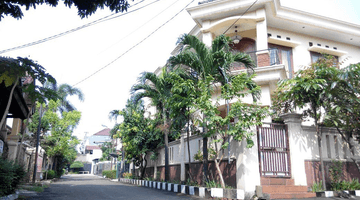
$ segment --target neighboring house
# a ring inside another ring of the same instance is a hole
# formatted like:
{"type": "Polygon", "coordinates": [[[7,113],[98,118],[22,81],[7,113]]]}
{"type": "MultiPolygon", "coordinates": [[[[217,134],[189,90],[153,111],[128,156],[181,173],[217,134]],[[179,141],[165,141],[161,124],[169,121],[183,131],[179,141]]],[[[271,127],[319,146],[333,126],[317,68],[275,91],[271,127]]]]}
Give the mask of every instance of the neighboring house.
{"type": "MultiPolygon", "coordinates": [[[[206,45],[210,46],[214,38],[222,34],[231,26],[226,35],[231,37],[234,41],[233,47],[238,51],[246,52],[254,59],[257,65],[255,71],[257,75],[254,79],[261,88],[261,104],[267,106],[272,106],[272,97],[277,86],[279,80],[290,78],[303,66],[307,66],[318,59],[324,53],[335,56],[344,66],[360,62],[360,25],[353,24],[282,6],[280,0],[258,0],[255,5],[251,7],[254,1],[244,0],[224,0],[220,1],[205,1],[194,7],[186,9],[197,25],[189,33],[201,39],[206,45]]],[[[284,116],[285,126],[278,126],[271,124],[271,118],[267,118],[265,126],[256,128],[257,135],[253,136],[254,146],[247,150],[245,142],[240,142],[231,141],[230,164],[223,162],[221,166],[225,169],[223,174],[227,184],[243,190],[245,194],[244,198],[249,199],[254,195],[257,186],[261,186],[263,193],[271,194],[271,198],[311,197],[315,194],[306,193],[314,181],[320,181],[318,145],[314,126],[304,126],[298,114],[288,114],[284,116]]],[[[334,129],[328,128],[323,128],[322,148],[327,172],[331,159],[343,160],[346,176],[360,178],[360,175],[349,158],[350,152],[348,147],[334,129]]],[[[181,164],[187,161],[187,148],[183,136],[180,140],[169,143],[170,169],[171,179],[180,179],[181,164]]],[[[202,182],[202,163],[193,160],[193,156],[197,151],[202,149],[202,137],[194,135],[190,137],[191,154],[193,174],[198,181],[202,182]]],[[[148,160],[147,176],[151,176],[160,171],[160,177],[164,178],[164,149],[159,149],[159,155],[156,161],[148,160]]],[[[233,66],[233,73],[242,72],[241,66],[233,66]]],[[[216,177],[216,171],[210,161],[211,176],[216,177]]],[[[225,111],[226,105],[219,105],[219,111],[225,111]]],[[[252,103],[250,98],[244,98],[245,103],[252,103]]],[[[178,53],[179,47],[172,52],[173,56],[178,53]]],[[[356,150],[356,155],[359,155],[359,145],[356,150]]],[[[329,173],[325,178],[329,182],[329,173]]],[[[225,160],[229,159],[226,153],[225,160]]]]}
{"type": "MultiPolygon", "coordinates": [[[[0,127],[0,155],[8,159],[13,160],[17,160],[17,162],[23,165],[26,172],[28,173],[25,179],[31,182],[34,168],[35,152],[35,147],[28,144],[24,141],[20,149],[20,136],[21,128],[25,128],[24,134],[29,134],[23,120],[25,120],[30,112],[31,116],[35,110],[30,106],[32,105],[26,93],[23,93],[21,86],[28,84],[33,84],[33,79],[30,77],[24,77],[19,79],[19,85],[15,88],[10,106],[9,112],[6,118],[11,118],[13,119],[11,127],[7,125],[6,120],[3,127],[0,127]]],[[[6,87],[4,83],[0,83],[0,112],[1,118],[3,115],[9,99],[10,93],[12,86],[6,87]]],[[[42,172],[47,169],[48,165],[48,160],[46,157],[45,151],[40,147],[39,150],[36,174],[36,179],[38,180],[42,178],[42,172]]]]}
{"type": "Polygon", "coordinates": [[[92,174],[94,173],[94,167],[99,160],[102,156],[101,144],[105,142],[111,142],[110,129],[106,128],[90,136],[86,135],[80,145],[80,155],[79,153],[76,159],[76,161],[78,161],[85,162],[84,166],[84,170],[87,171],[92,174]]]}
{"type": "Polygon", "coordinates": [[[98,146],[104,143],[105,142],[109,142],[111,141],[110,130],[109,128],[106,128],[90,136],[85,135],[84,139],[80,144],[80,152],[81,154],[85,154],[86,149],[86,146],[98,146]]]}

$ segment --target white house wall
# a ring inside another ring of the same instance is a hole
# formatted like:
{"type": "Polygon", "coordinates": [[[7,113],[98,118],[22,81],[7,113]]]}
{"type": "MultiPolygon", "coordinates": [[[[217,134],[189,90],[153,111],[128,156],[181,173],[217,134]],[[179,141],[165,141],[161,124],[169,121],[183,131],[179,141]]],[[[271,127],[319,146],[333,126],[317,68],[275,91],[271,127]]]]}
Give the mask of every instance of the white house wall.
{"type": "Polygon", "coordinates": [[[301,44],[293,48],[293,61],[294,71],[298,71],[302,66],[307,66],[311,64],[311,60],[309,48],[309,42],[312,42],[314,46],[321,44],[321,47],[329,46],[329,49],[336,47],[338,51],[343,51],[348,53],[339,57],[339,62],[344,62],[342,66],[344,67],[350,64],[358,63],[360,61],[359,48],[360,47],[347,44],[315,37],[308,35],[301,34],[285,30],[268,27],[268,33],[272,34],[271,38],[272,37],[276,38],[277,36],[281,36],[281,38],[285,40],[286,37],[290,37],[291,41],[298,42],[301,44]]]}

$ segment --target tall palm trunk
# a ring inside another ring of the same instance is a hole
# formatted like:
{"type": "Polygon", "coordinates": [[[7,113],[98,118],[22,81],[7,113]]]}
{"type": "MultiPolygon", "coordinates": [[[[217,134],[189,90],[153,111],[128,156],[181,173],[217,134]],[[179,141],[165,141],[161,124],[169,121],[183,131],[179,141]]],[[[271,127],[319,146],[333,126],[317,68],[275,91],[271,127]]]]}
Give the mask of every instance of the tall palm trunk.
{"type": "Polygon", "coordinates": [[[190,145],[190,121],[189,116],[191,115],[188,115],[188,121],[187,136],[187,140],[188,156],[188,164],[189,168],[188,172],[190,180],[194,181],[193,178],[192,174],[191,173],[191,160],[190,145]]]}
{"type": "Polygon", "coordinates": [[[4,127],[3,126],[5,122],[6,117],[9,111],[10,106],[12,101],[13,94],[16,87],[17,86],[19,77],[16,77],[16,80],[12,87],[9,97],[8,102],[3,115],[0,122],[0,127],[4,127]]]}
{"type": "Polygon", "coordinates": [[[204,134],[203,141],[203,171],[204,179],[205,183],[207,183],[209,182],[208,175],[208,151],[207,147],[208,139],[205,135],[206,135],[207,131],[205,124],[205,115],[203,115],[203,136],[204,134]]]}
{"type": "Polygon", "coordinates": [[[168,137],[169,129],[167,125],[167,120],[165,108],[163,108],[163,112],[164,128],[164,132],[165,148],[165,182],[169,181],[169,163],[168,146],[168,137]]]}

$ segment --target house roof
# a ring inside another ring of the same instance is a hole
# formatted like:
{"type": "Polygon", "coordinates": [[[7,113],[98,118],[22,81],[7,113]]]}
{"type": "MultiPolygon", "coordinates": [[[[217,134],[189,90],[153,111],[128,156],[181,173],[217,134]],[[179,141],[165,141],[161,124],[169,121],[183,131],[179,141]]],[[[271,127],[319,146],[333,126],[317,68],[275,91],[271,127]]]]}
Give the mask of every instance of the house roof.
{"type": "Polygon", "coordinates": [[[85,150],[89,150],[100,149],[100,147],[98,146],[87,146],[86,145],[85,150]]]}
{"type": "Polygon", "coordinates": [[[110,136],[110,128],[105,128],[107,129],[104,129],[94,134],[94,135],[101,136],[110,136]]]}
{"type": "MultiPolygon", "coordinates": [[[[311,35],[317,37],[334,41],[338,41],[347,44],[360,46],[360,25],[347,22],[291,8],[282,5],[280,0],[259,0],[251,7],[254,1],[221,0],[223,1],[206,1],[196,6],[187,9],[190,15],[200,28],[202,32],[212,31],[216,35],[222,34],[230,24],[245,28],[250,25],[255,26],[257,22],[265,20],[269,27],[293,31],[291,32],[300,33],[306,35],[311,35]],[[257,11],[265,8],[265,15],[260,14],[258,15],[257,11]],[[244,16],[240,14],[247,12],[244,16]]],[[[251,29],[255,27],[251,27],[246,29],[251,29]]]]}

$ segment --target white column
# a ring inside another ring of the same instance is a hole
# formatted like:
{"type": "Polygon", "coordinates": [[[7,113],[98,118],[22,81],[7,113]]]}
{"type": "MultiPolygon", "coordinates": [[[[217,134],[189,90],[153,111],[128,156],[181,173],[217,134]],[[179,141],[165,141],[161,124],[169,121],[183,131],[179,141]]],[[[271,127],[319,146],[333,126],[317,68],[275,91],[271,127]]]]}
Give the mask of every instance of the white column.
{"type": "MultiPolygon", "coordinates": [[[[256,11],[256,15],[259,19],[259,17],[263,17],[265,19],[262,21],[257,22],[256,27],[256,32],[257,36],[256,43],[257,47],[257,51],[262,50],[268,49],[267,32],[267,23],[265,9],[260,9],[256,11]]],[[[260,51],[259,53],[261,53],[260,51]]]]}
{"type": "Polygon", "coordinates": [[[295,185],[307,185],[306,174],[305,169],[304,156],[305,150],[303,150],[301,141],[300,143],[298,139],[304,137],[303,134],[301,124],[301,114],[292,113],[288,113],[281,116],[284,120],[284,122],[288,127],[288,135],[290,151],[291,173],[291,178],[293,178],[295,183],[295,185]]]}
{"type": "MultiPolygon", "coordinates": [[[[212,33],[210,32],[204,32],[202,33],[203,37],[202,35],[202,40],[205,45],[209,47],[211,47],[212,43],[212,33]]],[[[202,25],[203,25],[203,28],[205,28],[209,26],[210,26],[210,21],[204,21],[202,25]]]]}

